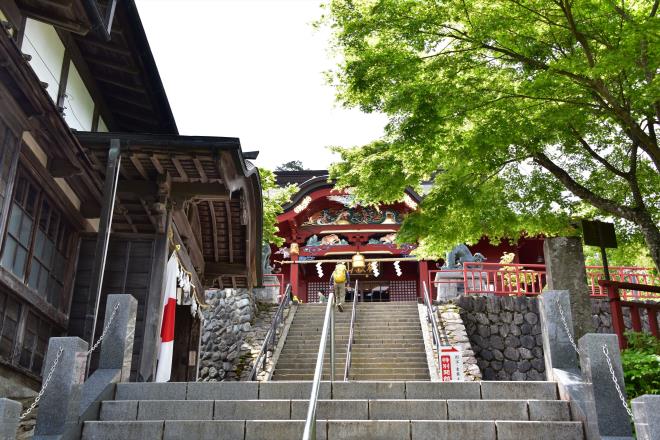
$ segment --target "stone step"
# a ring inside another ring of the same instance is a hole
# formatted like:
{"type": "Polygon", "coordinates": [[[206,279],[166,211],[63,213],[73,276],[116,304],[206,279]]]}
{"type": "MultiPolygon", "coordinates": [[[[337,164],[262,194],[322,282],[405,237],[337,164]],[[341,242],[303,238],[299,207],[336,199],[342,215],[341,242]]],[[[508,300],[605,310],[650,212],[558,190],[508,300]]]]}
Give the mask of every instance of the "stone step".
{"type": "MultiPolygon", "coordinates": [[[[449,382],[407,381],[368,382],[355,381],[351,382],[322,382],[320,390],[320,399],[353,399],[471,399],[558,400],[557,383],[542,381],[519,381],[449,382]]],[[[224,400],[251,399],[307,399],[311,391],[311,381],[298,382],[190,382],[150,383],[146,382],[120,383],[116,385],[115,400],[224,400]]]]}
{"type": "MultiPolygon", "coordinates": [[[[392,338],[416,336],[421,338],[422,334],[421,328],[407,328],[403,329],[381,328],[376,329],[370,328],[354,328],[354,334],[378,336],[392,338]]],[[[320,337],[322,331],[309,331],[302,329],[290,329],[289,334],[292,337],[320,337]]],[[[342,336],[346,337],[350,334],[350,329],[335,329],[335,336],[342,336]]]]}
{"type": "MultiPolygon", "coordinates": [[[[317,439],[344,439],[419,440],[452,438],[457,439],[508,440],[530,438],[537,440],[582,440],[584,435],[581,422],[481,421],[412,420],[390,420],[386,421],[364,420],[319,420],[316,426],[317,439]]],[[[302,438],[305,422],[301,420],[176,421],[84,422],[82,437],[85,440],[114,440],[118,439],[169,440],[185,438],[204,440],[210,439],[217,440],[288,440],[302,438]]]]}
{"type": "MultiPolygon", "coordinates": [[[[544,421],[570,421],[570,412],[569,403],[565,401],[513,400],[466,400],[398,399],[356,399],[334,400],[320,399],[317,409],[317,419],[358,420],[493,420],[544,421]]],[[[263,399],[257,400],[144,400],[103,401],[101,405],[99,420],[104,421],[191,420],[271,420],[304,419],[307,412],[308,400],[263,399]]]]}
{"type": "MultiPolygon", "coordinates": [[[[422,362],[412,363],[395,362],[391,363],[377,362],[372,362],[368,363],[351,361],[350,374],[367,375],[371,373],[378,375],[382,374],[386,374],[390,375],[411,373],[416,374],[428,374],[428,365],[422,362]]],[[[294,364],[294,363],[283,365],[277,370],[281,374],[290,374],[299,373],[303,374],[314,373],[315,367],[315,363],[311,363],[294,364]]],[[[340,369],[344,372],[345,364],[345,360],[335,362],[335,368],[340,369]]],[[[323,371],[329,371],[330,365],[329,361],[324,362],[323,371]]]]}
{"type": "MultiPolygon", "coordinates": [[[[422,361],[426,362],[426,354],[414,352],[406,353],[381,353],[377,351],[373,352],[357,352],[353,351],[351,355],[354,362],[357,361],[365,361],[387,359],[391,359],[394,361],[422,361]]],[[[302,361],[302,359],[314,359],[314,363],[316,360],[316,353],[297,353],[295,357],[302,361]]],[[[347,353],[345,351],[341,352],[338,351],[335,356],[338,358],[340,354],[345,358],[347,353]]],[[[329,359],[330,354],[326,352],[324,359],[329,359]]],[[[281,361],[281,363],[288,362],[290,359],[285,359],[281,361]]],[[[291,363],[296,363],[297,359],[291,359],[291,363]]],[[[288,354],[295,354],[291,352],[288,352],[288,354]]]]}

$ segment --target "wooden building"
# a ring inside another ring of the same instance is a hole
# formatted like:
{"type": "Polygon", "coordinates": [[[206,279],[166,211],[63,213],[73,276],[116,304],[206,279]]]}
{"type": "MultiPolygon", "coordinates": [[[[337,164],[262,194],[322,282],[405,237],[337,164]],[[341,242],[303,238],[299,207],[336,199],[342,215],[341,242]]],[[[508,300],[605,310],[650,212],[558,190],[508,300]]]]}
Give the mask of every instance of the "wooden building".
{"type": "MultiPolygon", "coordinates": [[[[285,248],[272,250],[271,258],[276,272],[281,272],[284,284],[291,283],[293,293],[303,302],[315,302],[319,300],[319,292],[326,295],[330,289],[330,277],[335,263],[325,262],[320,264],[320,277],[316,262],[320,260],[350,260],[357,252],[368,259],[379,259],[376,274],[368,265],[367,270],[360,274],[353,274],[354,279],[359,278],[362,298],[368,301],[415,301],[423,295],[422,282],[426,281],[428,286],[433,281],[428,272],[439,268],[444,261],[419,260],[412,255],[417,243],[397,244],[393,242],[404,218],[407,214],[417,209],[422,196],[408,189],[398,203],[369,207],[355,206],[349,194],[335,189],[325,170],[276,171],[276,182],[281,186],[291,183],[299,185],[299,189],[278,219],[279,235],[285,239],[285,248]]],[[[505,252],[515,254],[514,262],[523,264],[542,263],[542,239],[532,238],[522,238],[516,242],[502,242],[494,245],[486,238],[469,248],[473,253],[482,253],[489,262],[497,263],[505,252]]]]}
{"type": "Polygon", "coordinates": [[[20,395],[19,387],[38,389],[48,337],[73,334],[91,342],[99,335],[107,293],[130,293],[138,299],[138,321],[135,334],[133,380],[152,381],[156,365],[161,319],[164,266],[171,252],[176,252],[194,287],[190,295],[182,295],[177,316],[173,380],[195,379],[200,326],[198,315],[190,308],[204,307],[204,288],[215,286],[251,288],[261,282],[261,191],[257,170],[249,162],[257,153],[243,153],[237,138],[180,136],[133,0],[71,0],[63,3],[49,0],[0,0],[0,283],[0,395],[20,395]]]}

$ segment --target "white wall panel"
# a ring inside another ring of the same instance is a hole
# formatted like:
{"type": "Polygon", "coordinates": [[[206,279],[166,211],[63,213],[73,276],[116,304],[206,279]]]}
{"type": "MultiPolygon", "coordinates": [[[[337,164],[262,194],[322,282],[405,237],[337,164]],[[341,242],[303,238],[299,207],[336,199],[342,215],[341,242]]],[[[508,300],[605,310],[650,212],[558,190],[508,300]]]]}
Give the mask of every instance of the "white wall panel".
{"type": "Polygon", "coordinates": [[[78,72],[72,61],[69,69],[64,106],[66,107],[64,111],[65,119],[71,128],[78,130],[87,131],[91,131],[94,108],[94,103],[78,72]]]}
{"type": "Polygon", "coordinates": [[[40,81],[48,83],[47,92],[56,103],[63,60],[65,49],[53,26],[34,20],[28,18],[26,22],[26,27],[21,50],[25,53],[31,56],[30,64],[40,80],[40,81]]]}

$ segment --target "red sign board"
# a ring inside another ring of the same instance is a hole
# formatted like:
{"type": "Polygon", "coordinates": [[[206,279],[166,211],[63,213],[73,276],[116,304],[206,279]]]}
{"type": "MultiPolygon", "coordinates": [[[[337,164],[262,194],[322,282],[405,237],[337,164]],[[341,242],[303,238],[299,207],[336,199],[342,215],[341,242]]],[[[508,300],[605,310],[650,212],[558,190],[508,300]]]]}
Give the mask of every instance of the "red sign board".
{"type": "Polygon", "coordinates": [[[440,369],[441,381],[445,382],[454,381],[464,381],[463,371],[463,367],[461,350],[454,346],[445,346],[441,347],[440,358],[440,369]]]}

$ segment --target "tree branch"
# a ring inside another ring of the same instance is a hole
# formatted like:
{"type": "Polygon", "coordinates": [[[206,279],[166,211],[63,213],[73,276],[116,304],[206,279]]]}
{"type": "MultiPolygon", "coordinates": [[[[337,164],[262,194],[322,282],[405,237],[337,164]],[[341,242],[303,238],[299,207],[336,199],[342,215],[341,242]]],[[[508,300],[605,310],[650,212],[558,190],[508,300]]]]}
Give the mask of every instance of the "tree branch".
{"type": "Polygon", "coordinates": [[[628,174],[620,170],[614,166],[608,161],[603,157],[598,154],[586,141],[575,128],[571,126],[570,128],[572,132],[582,146],[593,158],[599,162],[608,170],[614,174],[627,180],[629,179],[628,174]]]}
{"type": "Polygon", "coordinates": [[[587,40],[584,35],[577,28],[572,12],[570,2],[564,0],[559,4],[562,11],[563,11],[569,25],[570,30],[584,51],[590,67],[594,67],[595,63],[595,59],[587,40]]]}
{"type": "Polygon", "coordinates": [[[540,165],[553,175],[557,179],[570,191],[575,195],[596,207],[615,216],[626,219],[631,221],[635,221],[636,211],[629,207],[621,205],[612,200],[599,196],[576,181],[563,169],[556,164],[546,155],[542,152],[538,152],[533,155],[534,162],[540,165]]]}
{"type": "Polygon", "coordinates": [[[630,168],[628,172],[630,179],[628,180],[631,191],[636,204],[637,208],[645,209],[645,205],[644,202],[639,185],[636,173],[638,160],[637,161],[638,148],[638,144],[634,142],[631,148],[630,159],[630,168]]]}

